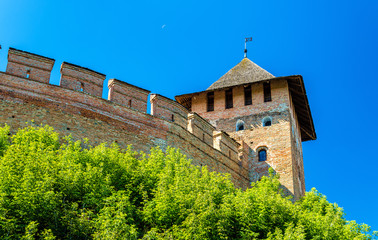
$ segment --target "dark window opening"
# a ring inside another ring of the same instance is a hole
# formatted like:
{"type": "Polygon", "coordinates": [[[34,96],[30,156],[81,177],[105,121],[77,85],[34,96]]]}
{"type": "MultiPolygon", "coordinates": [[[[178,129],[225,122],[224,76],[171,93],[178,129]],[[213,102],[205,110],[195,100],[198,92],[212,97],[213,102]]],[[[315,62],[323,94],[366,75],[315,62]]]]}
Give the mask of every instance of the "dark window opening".
{"type": "Polygon", "coordinates": [[[207,94],[207,109],[208,113],[210,111],[214,111],[214,92],[210,92],[208,93],[207,94]]]}
{"type": "Polygon", "coordinates": [[[263,85],[264,91],[264,102],[268,102],[271,101],[271,89],[270,84],[269,82],[265,82],[263,85]]]}
{"type": "Polygon", "coordinates": [[[132,103],[132,100],[129,100],[128,103],[128,107],[131,107],[132,103]]]}
{"type": "Polygon", "coordinates": [[[202,139],[204,142],[205,140],[205,134],[203,132],[202,139]]]}
{"type": "Polygon", "coordinates": [[[245,129],[245,126],[243,121],[239,120],[238,120],[236,124],[236,131],[240,131],[245,129]]]}
{"type": "Polygon", "coordinates": [[[84,90],[84,84],[83,83],[79,83],[81,84],[80,89],[81,92],[85,91],[84,90]]]}
{"type": "Polygon", "coordinates": [[[226,105],[225,107],[226,109],[233,108],[233,98],[232,89],[229,89],[225,91],[225,95],[226,105]]]}
{"type": "Polygon", "coordinates": [[[172,114],[171,117],[171,121],[174,122],[175,121],[174,118],[174,114],[172,114]]]}
{"type": "Polygon", "coordinates": [[[27,70],[26,74],[26,78],[30,78],[30,70],[27,70]]]}
{"type": "Polygon", "coordinates": [[[244,88],[244,93],[245,105],[252,105],[252,94],[251,87],[250,85],[245,87],[244,88]]]}
{"type": "Polygon", "coordinates": [[[263,149],[258,152],[259,161],[266,161],[267,159],[267,153],[265,149],[263,149]]]}
{"type": "Polygon", "coordinates": [[[265,117],[262,121],[263,128],[264,127],[273,125],[272,124],[272,118],[270,117],[265,117]]]}

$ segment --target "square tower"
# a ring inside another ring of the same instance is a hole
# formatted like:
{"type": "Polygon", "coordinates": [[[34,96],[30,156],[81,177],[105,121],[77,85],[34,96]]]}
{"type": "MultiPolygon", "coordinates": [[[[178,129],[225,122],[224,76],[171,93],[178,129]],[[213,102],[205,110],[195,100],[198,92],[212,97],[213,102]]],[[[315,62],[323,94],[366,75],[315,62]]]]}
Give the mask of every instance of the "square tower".
{"type": "Polygon", "coordinates": [[[275,77],[245,57],[242,61],[204,91],[176,96],[176,100],[189,110],[195,112],[208,121],[218,130],[224,131],[237,141],[244,141],[249,147],[249,178],[251,182],[259,181],[263,175],[267,175],[270,167],[280,175],[280,180],[285,192],[294,196],[295,201],[305,194],[305,184],[303,164],[303,158],[301,141],[316,140],[316,135],[303,81],[300,75],[281,77],[275,77]]]}

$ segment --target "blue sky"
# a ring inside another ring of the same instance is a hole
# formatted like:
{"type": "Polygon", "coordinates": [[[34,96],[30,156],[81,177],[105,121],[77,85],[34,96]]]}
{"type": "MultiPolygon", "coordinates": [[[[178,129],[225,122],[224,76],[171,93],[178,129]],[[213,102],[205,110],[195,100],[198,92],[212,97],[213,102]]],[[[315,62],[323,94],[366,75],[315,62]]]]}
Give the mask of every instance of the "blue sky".
{"type": "Polygon", "coordinates": [[[253,36],[253,42],[248,45],[248,57],[253,61],[276,76],[283,76],[299,74],[303,76],[315,125],[318,140],[303,143],[306,189],[316,188],[332,202],[336,202],[345,210],[347,219],[371,225],[374,230],[378,230],[378,170],[377,145],[378,125],[373,122],[377,117],[378,112],[376,92],[378,88],[377,75],[378,1],[373,0],[347,1],[279,1],[145,1],[33,1],[3,0],[0,4],[0,43],[3,48],[0,52],[0,71],[5,71],[8,46],[57,59],[52,74],[52,84],[59,84],[59,65],[64,61],[87,67],[107,75],[107,79],[116,78],[171,98],[176,95],[204,90],[236,64],[243,59],[244,37],[253,36]]]}

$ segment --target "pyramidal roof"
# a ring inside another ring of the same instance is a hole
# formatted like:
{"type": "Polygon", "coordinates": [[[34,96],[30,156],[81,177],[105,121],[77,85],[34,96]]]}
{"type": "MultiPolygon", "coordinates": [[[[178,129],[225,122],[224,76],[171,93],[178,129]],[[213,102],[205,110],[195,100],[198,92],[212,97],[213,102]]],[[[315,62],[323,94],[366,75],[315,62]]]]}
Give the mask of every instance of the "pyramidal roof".
{"type": "Polygon", "coordinates": [[[207,90],[213,90],[221,88],[244,84],[256,82],[261,80],[274,78],[274,76],[247,58],[244,58],[243,60],[230,70],[224,75],[210,86],[207,90]]]}

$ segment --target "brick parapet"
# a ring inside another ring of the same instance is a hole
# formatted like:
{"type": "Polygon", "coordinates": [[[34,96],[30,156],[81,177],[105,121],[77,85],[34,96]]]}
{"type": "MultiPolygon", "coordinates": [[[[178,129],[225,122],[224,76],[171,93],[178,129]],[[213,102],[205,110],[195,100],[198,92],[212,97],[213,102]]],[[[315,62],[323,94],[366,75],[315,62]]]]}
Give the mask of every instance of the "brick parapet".
{"type": "Polygon", "coordinates": [[[142,112],[147,112],[147,102],[150,91],[146,90],[125,82],[115,79],[110,79],[108,83],[109,92],[108,96],[108,100],[114,102],[123,106],[129,107],[142,112]]]}
{"type": "Polygon", "coordinates": [[[180,104],[170,99],[158,94],[151,94],[150,96],[151,110],[151,114],[156,117],[161,118],[168,121],[173,122],[185,128],[186,129],[187,128],[189,111],[180,104]]]}
{"type": "Polygon", "coordinates": [[[49,58],[45,57],[31,53],[11,48],[10,47],[8,54],[8,62],[6,70],[7,73],[22,77],[29,78],[44,83],[48,83],[50,79],[51,71],[56,60],[49,58]]]}
{"type": "MultiPolygon", "coordinates": [[[[83,114],[83,112],[78,110],[76,111],[74,107],[99,114],[100,115],[109,116],[116,119],[131,123],[134,122],[141,122],[144,124],[153,128],[158,128],[158,126],[162,125],[163,121],[153,117],[151,115],[144,113],[113,103],[102,98],[60,87],[55,85],[45,84],[32,80],[26,79],[0,72],[0,84],[2,88],[7,90],[4,97],[13,96],[21,100],[24,98],[25,102],[32,102],[37,105],[50,107],[52,106],[47,104],[52,104],[59,108],[63,108],[64,111],[76,114],[83,114]],[[31,101],[35,98],[35,102],[31,101]]],[[[168,130],[168,126],[163,129],[168,130]]]]}
{"type": "Polygon", "coordinates": [[[10,48],[8,52],[8,62],[15,62],[20,64],[38,68],[51,71],[55,62],[55,60],[54,59],[35,54],[20,50],[12,48],[10,48]]]}
{"type": "MultiPolygon", "coordinates": [[[[0,72],[0,99],[6,102],[20,103],[20,108],[30,107],[33,111],[44,112],[45,117],[42,123],[53,125],[59,132],[70,133],[74,128],[76,136],[87,137],[84,133],[92,135],[96,145],[101,141],[116,141],[121,144],[125,139],[137,145],[136,148],[147,152],[149,147],[156,146],[164,147],[168,145],[179,148],[190,157],[207,165],[212,170],[230,174],[237,186],[244,188],[249,187],[248,169],[240,168],[238,159],[231,159],[225,154],[187,131],[188,122],[181,124],[177,121],[172,122],[166,119],[158,117],[91,95],[54,85],[47,84],[6,73],[0,72]],[[69,126],[71,119],[79,119],[78,115],[92,120],[105,124],[110,124],[114,130],[108,135],[96,132],[101,130],[96,128],[86,129],[85,124],[80,127],[74,125],[69,126]],[[50,122],[46,119],[56,119],[56,122],[50,122]],[[123,137],[113,137],[113,133],[123,137]],[[64,117],[66,122],[58,120],[64,117]],[[65,130],[63,126],[68,126],[69,130],[65,130]],[[47,112],[41,109],[48,109],[47,112]]],[[[157,99],[168,106],[165,110],[170,111],[187,120],[188,111],[177,103],[162,96],[158,95],[157,99]]],[[[22,114],[22,122],[29,121],[37,117],[31,111],[26,114],[22,114]]],[[[2,121],[13,125],[14,120],[9,117],[2,121]]],[[[207,122],[199,117],[202,122],[207,122]]],[[[7,104],[3,107],[7,109],[7,104]]]]}
{"type": "Polygon", "coordinates": [[[82,67],[69,63],[63,62],[61,66],[61,71],[60,69],[61,75],[60,86],[66,88],[73,90],[80,91],[99,97],[102,97],[103,83],[106,77],[105,75],[94,71],[87,68],[82,67]]]}
{"type": "Polygon", "coordinates": [[[212,146],[213,146],[213,137],[214,139],[213,132],[215,131],[215,127],[205,120],[199,115],[196,113],[189,113],[188,116],[188,122],[187,127],[188,131],[203,141],[212,146]]]}
{"type": "Polygon", "coordinates": [[[239,160],[239,151],[238,149],[240,145],[234,139],[230,138],[228,134],[224,132],[220,131],[214,131],[213,134],[214,144],[214,148],[217,149],[225,154],[230,158],[234,160],[239,160]]]}

